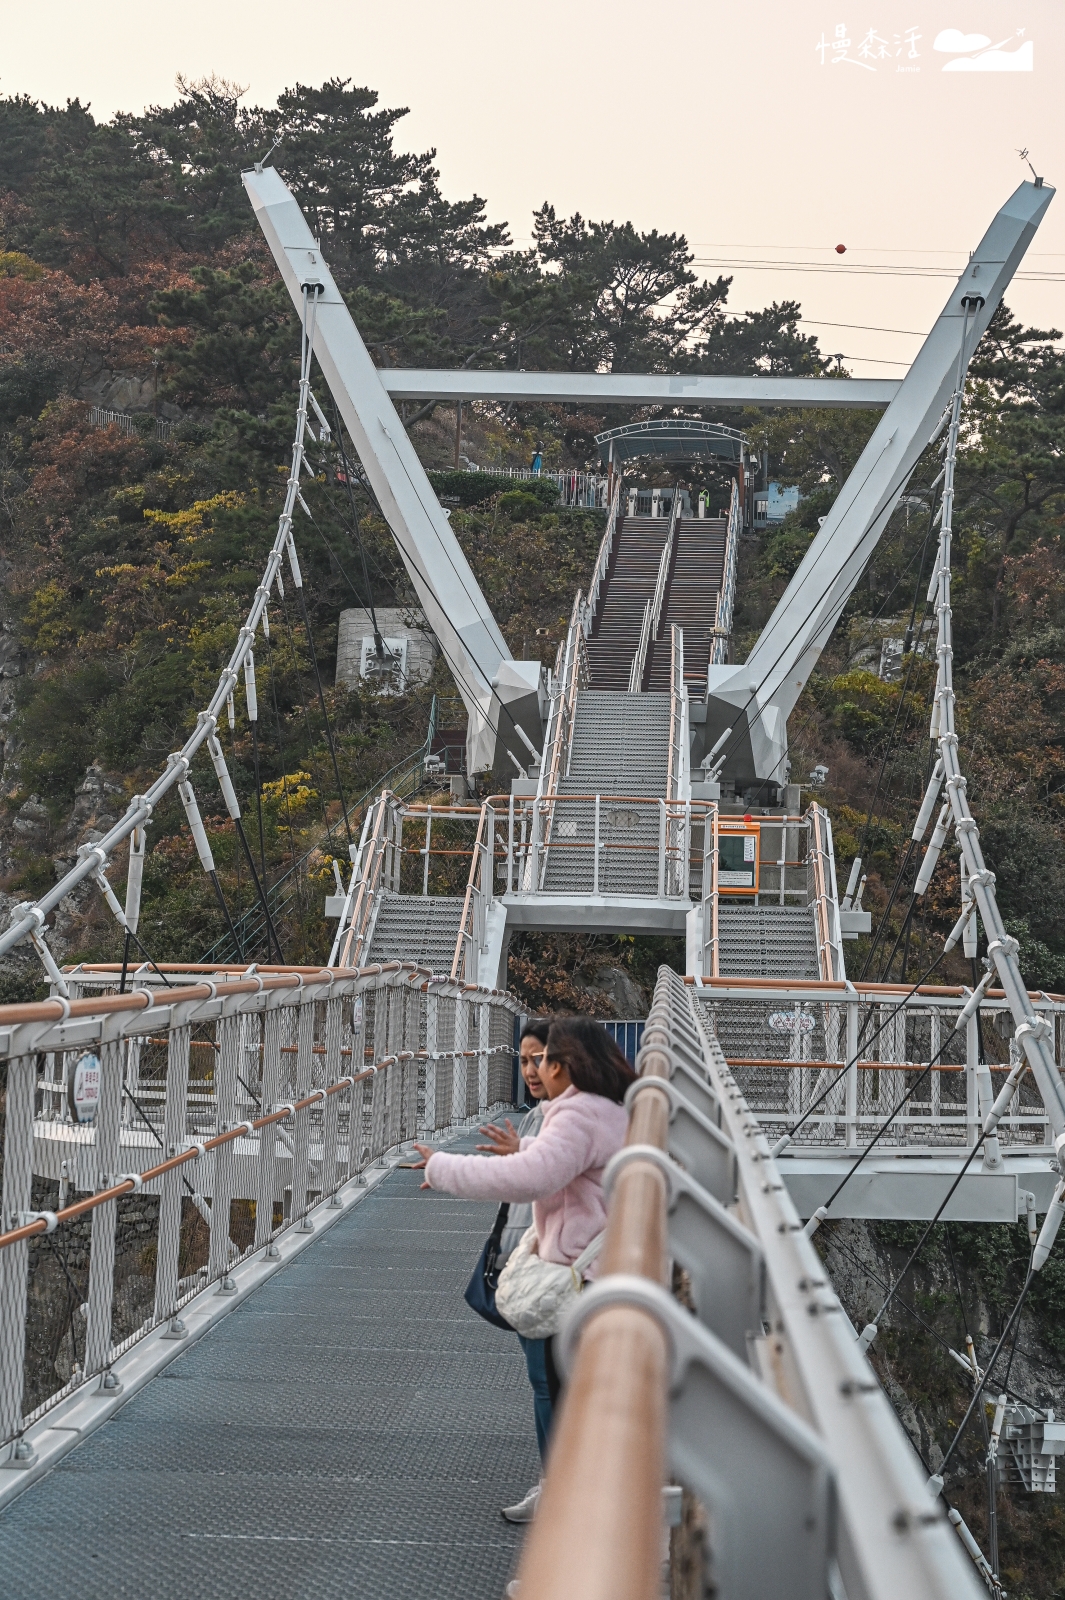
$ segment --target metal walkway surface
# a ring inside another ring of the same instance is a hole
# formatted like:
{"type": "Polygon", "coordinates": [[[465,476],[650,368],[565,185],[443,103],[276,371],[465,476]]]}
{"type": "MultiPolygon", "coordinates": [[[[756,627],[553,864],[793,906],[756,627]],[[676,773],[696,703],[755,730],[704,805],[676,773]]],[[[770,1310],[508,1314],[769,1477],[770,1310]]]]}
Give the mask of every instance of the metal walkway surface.
{"type": "Polygon", "coordinates": [[[250,1595],[259,1600],[430,1600],[499,1600],[518,1559],[522,1531],[504,1523],[498,1507],[521,1497],[538,1475],[531,1395],[517,1339],[485,1324],[464,1306],[461,1294],[493,1219],[495,1206],[419,1191],[420,1172],[395,1170],[346,1216],[188,1350],[0,1516],[0,1564],[6,1592],[27,1600],[77,1593],[81,1600],[201,1600],[250,1595]]]}

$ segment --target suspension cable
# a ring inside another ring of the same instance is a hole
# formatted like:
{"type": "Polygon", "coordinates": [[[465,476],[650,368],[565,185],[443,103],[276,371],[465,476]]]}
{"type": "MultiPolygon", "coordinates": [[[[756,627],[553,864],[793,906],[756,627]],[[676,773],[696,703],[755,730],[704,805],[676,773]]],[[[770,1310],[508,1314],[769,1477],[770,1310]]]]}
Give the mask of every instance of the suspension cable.
{"type": "Polygon", "coordinates": [[[866,1035],[871,1013],[867,1016],[858,1039],[854,1057],[844,1063],[826,1086],[814,1099],[800,1118],[773,1146],[774,1156],[782,1152],[816,1109],[839,1083],[848,1071],[855,1066],[860,1057],[862,1049],[871,1045],[903,1009],[928,979],[946,953],[941,951],[932,964],[875,1030],[871,1035],[866,1035]]]}
{"type": "Polygon", "coordinates": [[[168,757],[166,767],[144,794],[133,797],[125,813],[96,845],[35,902],[23,902],[14,908],[11,923],[0,936],[0,956],[40,931],[47,915],[87,878],[93,875],[102,861],[108,860],[117,846],[148,821],[160,800],[176,784],[186,782],[193,758],[212,733],[249,654],[264,611],[269,591],[282,561],[291,526],[304,449],[307,397],[309,389],[317,290],[305,286],[302,337],[300,395],[292,453],[292,465],[278,528],[260,584],[236,643],[206,709],[180,750],[168,757]]]}

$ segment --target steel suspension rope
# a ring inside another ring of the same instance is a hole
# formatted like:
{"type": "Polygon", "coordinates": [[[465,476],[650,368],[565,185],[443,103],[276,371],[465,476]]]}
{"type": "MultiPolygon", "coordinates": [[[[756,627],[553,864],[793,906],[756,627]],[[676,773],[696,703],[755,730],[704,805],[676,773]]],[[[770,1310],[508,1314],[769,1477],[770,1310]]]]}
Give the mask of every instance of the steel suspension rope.
{"type": "MultiPolygon", "coordinates": [[[[1051,1025],[1033,1013],[1017,959],[1018,942],[1007,934],[997,903],[993,873],[988,870],[979,843],[979,831],[969,807],[958,754],[959,742],[954,720],[953,657],[951,593],[951,551],[954,484],[965,381],[971,353],[967,346],[970,313],[983,303],[982,297],[967,294],[963,299],[965,318],[944,453],[940,544],[933,584],[937,599],[939,667],[929,735],[937,744],[947,800],[945,810],[953,823],[970,895],[961,920],[978,911],[988,942],[988,957],[996,969],[1014,1020],[1017,1045],[1029,1063],[1054,1134],[1055,1156],[1061,1176],[1050,1211],[1060,1207],[1065,1194],[1065,1088],[1047,1040],[1051,1025]]],[[[930,856],[939,834],[938,824],[928,850],[930,856]]],[[[928,873],[929,859],[927,855],[918,882],[928,873]]]]}

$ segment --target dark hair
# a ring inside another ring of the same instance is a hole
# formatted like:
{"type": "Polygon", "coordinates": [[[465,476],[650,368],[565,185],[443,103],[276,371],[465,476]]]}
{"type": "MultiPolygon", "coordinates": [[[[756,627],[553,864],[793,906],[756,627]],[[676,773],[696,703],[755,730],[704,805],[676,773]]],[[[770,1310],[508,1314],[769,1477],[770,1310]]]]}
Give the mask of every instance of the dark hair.
{"type": "Polygon", "coordinates": [[[520,1033],[519,1042],[527,1037],[531,1037],[546,1045],[553,1018],[549,1017],[532,1017],[527,1020],[520,1033]]]}
{"type": "Polygon", "coordinates": [[[581,1091],[602,1096],[620,1104],[623,1100],[627,1089],[637,1076],[616,1044],[601,1023],[582,1017],[557,1019],[552,1023],[546,1046],[547,1060],[560,1062],[568,1069],[573,1085],[581,1091]]]}

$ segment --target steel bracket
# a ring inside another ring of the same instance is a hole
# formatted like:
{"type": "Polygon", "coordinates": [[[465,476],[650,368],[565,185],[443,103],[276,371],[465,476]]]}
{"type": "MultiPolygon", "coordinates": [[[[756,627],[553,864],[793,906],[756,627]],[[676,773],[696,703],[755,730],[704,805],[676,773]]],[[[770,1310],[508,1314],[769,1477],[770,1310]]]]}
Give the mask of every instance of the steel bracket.
{"type": "Polygon", "coordinates": [[[610,1306],[623,1305],[648,1312],[662,1328],[670,1345],[669,1447],[671,1471],[708,1509],[713,1588],[733,1600],[766,1600],[767,1596],[787,1596],[789,1600],[826,1600],[836,1540],[836,1492],[831,1463],[821,1440],[724,1343],[681,1307],[663,1288],[638,1275],[616,1274],[599,1280],[579,1296],[563,1325],[557,1351],[565,1371],[570,1371],[581,1330],[590,1317],[610,1306]]]}
{"type": "Polygon", "coordinates": [[[651,1161],[665,1176],[667,1184],[668,1234],[671,1257],[688,1275],[697,1318],[741,1359],[748,1360],[748,1337],[761,1335],[765,1300],[765,1258],[759,1242],[716,1199],[663,1152],[652,1145],[626,1145],[609,1163],[604,1173],[604,1191],[610,1193],[619,1170],[633,1160],[651,1161]]]}

